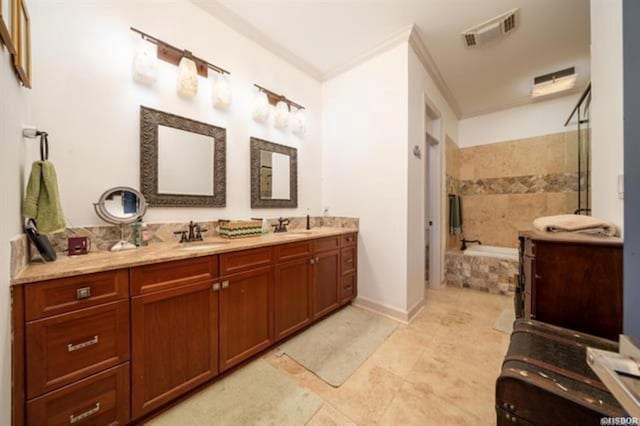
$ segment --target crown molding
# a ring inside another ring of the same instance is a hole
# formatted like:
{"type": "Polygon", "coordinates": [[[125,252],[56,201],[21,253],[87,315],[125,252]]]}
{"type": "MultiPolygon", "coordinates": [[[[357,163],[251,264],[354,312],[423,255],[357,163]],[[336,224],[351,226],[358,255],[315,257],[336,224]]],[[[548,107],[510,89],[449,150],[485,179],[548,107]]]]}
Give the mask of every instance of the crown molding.
{"type": "Polygon", "coordinates": [[[458,103],[443,78],[418,31],[417,27],[413,24],[409,37],[409,43],[423,65],[425,69],[432,79],[451,108],[458,119],[462,118],[462,113],[458,103]]]}
{"type": "Polygon", "coordinates": [[[218,18],[226,25],[287,62],[309,76],[320,82],[323,80],[323,73],[318,69],[278,43],[251,24],[216,0],[191,0],[195,5],[218,18]]]}
{"type": "Polygon", "coordinates": [[[374,57],[391,49],[402,43],[409,41],[414,25],[412,24],[393,35],[372,48],[360,54],[351,60],[333,68],[324,73],[322,80],[325,81],[329,80],[341,74],[350,70],[374,57]]]}

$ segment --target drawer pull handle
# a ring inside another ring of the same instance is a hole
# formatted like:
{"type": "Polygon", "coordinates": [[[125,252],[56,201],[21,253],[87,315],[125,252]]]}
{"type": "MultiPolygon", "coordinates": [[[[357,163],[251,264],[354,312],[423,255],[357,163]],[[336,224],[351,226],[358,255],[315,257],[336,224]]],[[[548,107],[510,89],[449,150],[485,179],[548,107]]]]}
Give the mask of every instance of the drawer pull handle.
{"type": "Polygon", "coordinates": [[[76,294],[77,300],[80,300],[85,299],[91,297],[91,287],[87,286],[89,287],[84,287],[76,289],[76,294]]]}
{"type": "Polygon", "coordinates": [[[83,413],[76,415],[70,415],[69,422],[70,424],[74,424],[94,414],[99,412],[101,407],[100,402],[96,402],[95,406],[89,410],[83,413]]]}
{"type": "Polygon", "coordinates": [[[348,291],[352,290],[352,285],[349,285],[344,288],[347,292],[348,291]]]}
{"type": "Polygon", "coordinates": [[[223,281],[222,284],[222,288],[225,289],[229,287],[229,281],[223,281]]]}
{"type": "Polygon", "coordinates": [[[346,258],[346,263],[353,263],[353,258],[348,258],[347,260],[346,258]]]}
{"type": "Polygon", "coordinates": [[[99,340],[98,336],[96,335],[90,340],[80,343],[73,345],[75,344],[68,344],[67,346],[68,352],[72,352],[83,348],[97,344],[99,340]]]}

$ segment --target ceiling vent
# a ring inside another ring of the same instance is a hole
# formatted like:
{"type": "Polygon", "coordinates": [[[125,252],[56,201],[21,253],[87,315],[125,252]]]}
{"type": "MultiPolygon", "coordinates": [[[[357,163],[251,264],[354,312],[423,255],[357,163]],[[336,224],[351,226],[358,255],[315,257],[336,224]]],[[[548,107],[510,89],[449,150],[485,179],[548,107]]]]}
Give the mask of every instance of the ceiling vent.
{"type": "Polygon", "coordinates": [[[462,33],[465,43],[467,47],[476,47],[498,39],[514,31],[518,25],[518,19],[519,9],[516,8],[506,13],[491,19],[479,25],[473,27],[467,30],[462,33]]]}

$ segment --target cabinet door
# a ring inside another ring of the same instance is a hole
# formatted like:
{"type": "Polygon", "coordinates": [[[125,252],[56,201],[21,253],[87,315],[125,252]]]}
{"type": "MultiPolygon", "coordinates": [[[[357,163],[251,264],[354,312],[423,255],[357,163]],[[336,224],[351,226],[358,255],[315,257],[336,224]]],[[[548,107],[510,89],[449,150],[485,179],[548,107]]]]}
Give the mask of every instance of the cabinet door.
{"type": "Polygon", "coordinates": [[[275,270],[274,295],[274,309],[275,339],[279,340],[305,326],[311,322],[311,274],[312,270],[311,263],[311,259],[309,257],[290,262],[276,265],[275,270]]]}
{"type": "Polygon", "coordinates": [[[273,267],[269,266],[247,272],[231,275],[222,279],[222,288],[220,294],[220,370],[224,371],[270,346],[273,341],[273,267]]]}
{"type": "Polygon", "coordinates": [[[173,289],[132,298],[132,405],[133,417],[137,418],[145,414],[215,376],[218,372],[218,291],[214,291],[210,281],[183,286],[173,289]]]}
{"type": "Polygon", "coordinates": [[[313,305],[313,319],[320,317],[332,311],[340,306],[340,251],[330,251],[315,255],[315,262],[313,266],[313,291],[312,295],[313,305]]]}

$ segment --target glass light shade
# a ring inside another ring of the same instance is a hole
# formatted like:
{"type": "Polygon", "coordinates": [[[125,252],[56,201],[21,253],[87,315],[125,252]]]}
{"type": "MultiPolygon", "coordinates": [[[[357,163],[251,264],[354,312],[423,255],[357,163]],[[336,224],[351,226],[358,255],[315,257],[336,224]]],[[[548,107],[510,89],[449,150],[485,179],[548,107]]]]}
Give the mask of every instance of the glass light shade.
{"type": "Polygon", "coordinates": [[[306,133],[306,118],[303,109],[296,109],[291,115],[291,129],[293,133],[301,136],[306,133]]]}
{"type": "Polygon", "coordinates": [[[180,61],[178,68],[178,93],[185,97],[192,97],[196,95],[198,88],[198,77],[196,64],[193,60],[186,57],[183,57],[180,61]]]}
{"type": "Polygon", "coordinates": [[[287,104],[283,101],[279,101],[276,105],[275,109],[274,120],[274,126],[279,129],[283,129],[287,127],[289,123],[289,109],[287,104]]]}
{"type": "Polygon", "coordinates": [[[157,80],[158,74],[158,69],[157,46],[143,39],[141,39],[136,52],[133,62],[133,76],[134,80],[142,84],[151,85],[157,80]]]}
{"type": "Polygon", "coordinates": [[[212,92],[212,101],[215,108],[225,109],[231,104],[232,100],[232,93],[230,84],[228,79],[226,75],[222,73],[219,73],[213,85],[212,92]]]}
{"type": "Polygon", "coordinates": [[[269,118],[270,108],[268,98],[266,93],[259,91],[256,96],[254,103],[253,116],[254,120],[261,123],[265,122],[269,118]]]}

